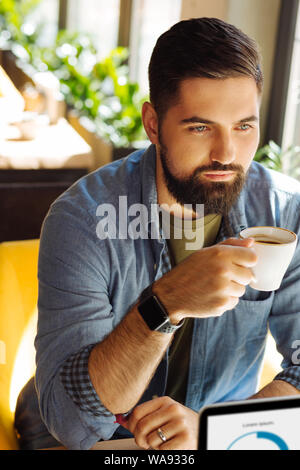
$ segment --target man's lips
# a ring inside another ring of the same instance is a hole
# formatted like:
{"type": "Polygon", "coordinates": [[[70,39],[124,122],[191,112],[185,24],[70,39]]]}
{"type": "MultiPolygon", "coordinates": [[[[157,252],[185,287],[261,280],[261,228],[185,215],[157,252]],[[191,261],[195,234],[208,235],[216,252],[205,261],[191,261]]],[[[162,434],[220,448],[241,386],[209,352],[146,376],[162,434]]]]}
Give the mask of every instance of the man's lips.
{"type": "Polygon", "coordinates": [[[203,176],[208,179],[216,181],[224,181],[232,179],[232,178],[235,174],[235,172],[229,171],[226,172],[222,171],[213,171],[209,172],[206,172],[202,173],[203,176]]]}

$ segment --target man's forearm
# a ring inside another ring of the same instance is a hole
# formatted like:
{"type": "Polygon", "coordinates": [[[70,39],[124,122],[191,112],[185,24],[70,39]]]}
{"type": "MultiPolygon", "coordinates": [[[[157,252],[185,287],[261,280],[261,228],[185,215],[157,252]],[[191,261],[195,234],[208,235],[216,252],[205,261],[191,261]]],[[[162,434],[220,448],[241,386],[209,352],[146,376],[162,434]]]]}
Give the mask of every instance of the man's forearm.
{"type": "Polygon", "coordinates": [[[135,306],[134,306],[117,327],[100,343],[95,346],[91,352],[88,365],[90,379],[101,401],[108,410],[115,414],[127,412],[136,405],[150,381],[163,356],[173,335],[149,330],[135,306]]]}
{"type": "Polygon", "coordinates": [[[257,393],[249,398],[252,398],[250,399],[262,398],[286,396],[290,396],[300,394],[300,391],[295,387],[289,383],[285,381],[281,380],[273,380],[272,382],[268,384],[257,393]]]}

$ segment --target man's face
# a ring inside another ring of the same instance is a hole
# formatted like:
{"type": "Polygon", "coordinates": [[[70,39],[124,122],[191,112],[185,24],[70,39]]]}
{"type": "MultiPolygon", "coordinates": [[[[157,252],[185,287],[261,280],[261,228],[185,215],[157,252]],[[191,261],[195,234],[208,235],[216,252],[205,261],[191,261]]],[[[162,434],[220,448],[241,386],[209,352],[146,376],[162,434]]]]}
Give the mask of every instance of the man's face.
{"type": "Polygon", "coordinates": [[[200,78],[186,79],[181,84],[177,103],[169,108],[158,127],[158,149],[165,183],[169,192],[174,199],[182,205],[191,203],[195,209],[195,204],[204,204],[205,213],[216,213],[223,214],[227,213],[239,194],[245,181],[247,171],[254,156],[259,142],[259,106],[260,98],[255,81],[247,77],[238,77],[219,80],[200,78]]]}

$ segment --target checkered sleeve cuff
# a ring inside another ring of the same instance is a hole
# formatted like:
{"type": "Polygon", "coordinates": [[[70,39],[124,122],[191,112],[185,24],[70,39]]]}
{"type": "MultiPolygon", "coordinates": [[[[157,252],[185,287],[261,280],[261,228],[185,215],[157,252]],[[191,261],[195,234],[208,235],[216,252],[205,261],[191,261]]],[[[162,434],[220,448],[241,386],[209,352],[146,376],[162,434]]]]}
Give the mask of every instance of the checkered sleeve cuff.
{"type": "Polygon", "coordinates": [[[60,378],[67,393],[76,405],[78,405],[81,410],[88,412],[96,416],[110,416],[111,414],[102,404],[91,382],[88,370],[88,360],[91,351],[95,345],[93,344],[82,349],[68,358],[63,365],[60,374],[60,378]]]}
{"type": "Polygon", "coordinates": [[[300,366],[290,366],[292,367],[288,367],[282,371],[278,374],[276,376],[273,380],[283,380],[289,383],[295,387],[300,391],[300,366]]]}

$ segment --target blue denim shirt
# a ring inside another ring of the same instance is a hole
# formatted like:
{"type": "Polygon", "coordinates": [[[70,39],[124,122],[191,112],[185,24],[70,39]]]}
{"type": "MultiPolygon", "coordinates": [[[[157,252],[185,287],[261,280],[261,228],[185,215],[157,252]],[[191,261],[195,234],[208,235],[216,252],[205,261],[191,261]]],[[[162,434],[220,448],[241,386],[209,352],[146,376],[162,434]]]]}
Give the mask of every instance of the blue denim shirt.
{"type": "MultiPolygon", "coordinates": [[[[171,269],[167,244],[160,231],[158,213],[150,209],[152,204],[157,204],[156,180],[155,176],[156,158],[155,146],[151,145],[148,149],[135,152],[124,159],[109,164],[82,178],[53,203],[44,222],[41,236],[38,273],[39,281],[39,310],[38,331],[35,343],[37,354],[36,385],[42,417],[52,435],[70,449],[88,449],[99,439],[110,439],[118,427],[112,414],[98,401],[96,412],[78,401],[83,400],[84,390],[77,402],[71,397],[63,383],[62,372],[79,351],[103,340],[118,324],[136,302],[143,289],[171,269]],[[101,240],[96,231],[100,219],[96,209],[103,203],[112,204],[118,211],[120,195],[127,196],[128,207],[135,203],[144,203],[150,215],[148,230],[152,229],[152,237],[137,238],[127,237],[101,240]]],[[[279,290],[275,292],[259,292],[248,286],[244,295],[233,310],[225,312],[222,316],[195,320],[190,355],[190,364],[185,405],[197,411],[206,404],[225,401],[245,399],[257,391],[268,327],[275,339],[278,350],[283,356],[282,371],[277,377],[290,383],[300,390],[300,368],[295,362],[294,340],[300,340],[300,250],[297,246],[295,254],[279,290]]],[[[247,180],[238,200],[230,212],[229,218],[235,237],[245,226],[268,225],[288,228],[299,235],[300,223],[300,183],[288,177],[252,162],[247,180]]],[[[168,366],[167,352],[140,402],[151,399],[153,395],[164,395],[168,366]]],[[[76,364],[87,378],[87,362],[76,364]]],[[[227,238],[222,225],[216,243],[227,238]]],[[[97,395],[89,381],[88,387],[97,395]]]]}

